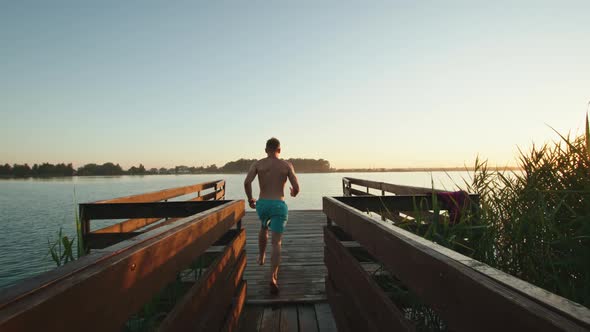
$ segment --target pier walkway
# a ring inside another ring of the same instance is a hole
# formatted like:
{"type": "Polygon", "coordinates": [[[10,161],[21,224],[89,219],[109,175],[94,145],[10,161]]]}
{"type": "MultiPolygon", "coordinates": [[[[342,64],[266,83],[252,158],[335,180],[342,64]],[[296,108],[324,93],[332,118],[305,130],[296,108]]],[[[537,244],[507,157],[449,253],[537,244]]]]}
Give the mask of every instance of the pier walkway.
{"type": "Polygon", "coordinates": [[[271,238],[270,233],[267,248],[267,260],[264,266],[257,265],[259,221],[255,212],[249,211],[242,220],[242,225],[246,230],[246,241],[247,263],[243,278],[248,284],[246,303],[241,319],[240,330],[248,331],[336,331],[336,327],[325,292],[325,280],[327,269],[324,263],[324,251],[323,228],[326,224],[326,215],[320,210],[291,210],[289,214],[289,219],[283,239],[282,248],[282,259],[279,271],[279,279],[280,293],[272,296],[269,291],[270,272],[271,238]]]}

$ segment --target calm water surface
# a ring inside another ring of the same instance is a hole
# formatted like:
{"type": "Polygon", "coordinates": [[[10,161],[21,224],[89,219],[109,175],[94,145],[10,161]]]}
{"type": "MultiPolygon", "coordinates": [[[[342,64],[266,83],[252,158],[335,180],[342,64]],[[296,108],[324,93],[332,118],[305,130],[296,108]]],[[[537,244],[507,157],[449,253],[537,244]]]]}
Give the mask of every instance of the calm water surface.
{"type": "MultiPolygon", "coordinates": [[[[216,175],[199,175],[126,176],[110,177],[83,177],[46,179],[0,180],[0,289],[12,285],[20,280],[49,270],[55,267],[48,254],[48,241],[57,238],[57,233],[62,226],[64,233],[71,236],[75,234],[75,204],[119,197],[221,179],[226,179],[226,199],[244,199],[243,186],[244,174],[230,175],[226,174],[216,175]]],[[[296,198],[287,197],[286,201],[290,209],[321,209],[321,197],[342,195],[342,177],[347,176],[405,185],[432,187],[453,190],[470,175],[465,172],[393,172],[389,173],[342,173],[298,174],[302,193],[296,198]]],[[[92,230],[106,225],[93,222],[92,230]]],[[[258,186],[255,182],[253,194],[258,195],[258,186]]]]}

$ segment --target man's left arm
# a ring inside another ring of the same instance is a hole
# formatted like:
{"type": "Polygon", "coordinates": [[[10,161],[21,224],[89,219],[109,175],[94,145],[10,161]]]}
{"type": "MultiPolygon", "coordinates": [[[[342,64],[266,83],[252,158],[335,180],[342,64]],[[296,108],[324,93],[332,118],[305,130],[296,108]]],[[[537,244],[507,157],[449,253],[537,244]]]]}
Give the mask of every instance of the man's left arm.
{"type": "Polygon", "coordinates": [[[288,175],[289,182],[290,182],[292,186],[290,189],[290,194],[292,197],[296,197],[300,190],[299,182],[298,181],[294,168],[291,163],[287,162],[288,166],[289,166],[288,175]]]}
{"type": "Polygon", "coordinates": [[[249,206],[254,209],[256,206],[255,202],[257,201],[252,197],[252,185],[251,185],[257,174],[257,162],[256,162],[251,165],[251,166],[247,174],[246,178],[244,182],[244,187],[248,201],[249,206]]]}

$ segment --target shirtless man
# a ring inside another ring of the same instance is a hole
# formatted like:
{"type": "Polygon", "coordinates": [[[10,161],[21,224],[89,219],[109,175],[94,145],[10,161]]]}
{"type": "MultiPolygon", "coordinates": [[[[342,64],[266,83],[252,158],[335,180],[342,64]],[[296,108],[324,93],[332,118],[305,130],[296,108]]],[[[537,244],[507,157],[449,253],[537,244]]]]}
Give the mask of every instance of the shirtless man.
{"type": "Polygon", "coordinates": [[[259,234],[259,250],[258,263],[262,266],[265,262],[265,254],[268,237],[268,231],[269,225],[272,232],[271,280],[270,285],[272,294],[278,293],[278,286],[277,281],[279,264],[281,257],[281,246],[282,236],[288,217],[288,211],[286,203],[284,201],[284,188],[287,178],[292,186],[290,189],[290,196],[295,197],[300,191],[299,185],[292,164],[278,158],[281,151],[279,139],[272,138],[267,141],[265,150],[267,157],[256,162],[252,165],[246,177],[244,185],[250,208],[255,208],[261,221],[261,228],[259,234]],[[257,174],[260,188],[260,193],[258,201],[252,197],[252,183],[257,174]]]}

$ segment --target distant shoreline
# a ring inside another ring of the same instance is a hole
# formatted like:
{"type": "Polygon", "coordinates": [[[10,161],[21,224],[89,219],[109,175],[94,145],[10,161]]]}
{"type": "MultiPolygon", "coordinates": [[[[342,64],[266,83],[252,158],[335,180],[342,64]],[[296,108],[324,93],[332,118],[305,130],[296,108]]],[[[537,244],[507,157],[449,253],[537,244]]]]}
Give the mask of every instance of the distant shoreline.
{"type": "MultiPolygon", "coordinates": [[[[476,170],[472,167],[436,167],[432,168],[395,168],[385,169],[381,168],[377,169],[333,169],[329,171],[300,171],[294,170],[298,173],[303,174],[316,174],[339,173],[396,173],[419,172],[472,172],[476,170]]],[[[189,173],[184,173],[152,174],[148,173],[144,174],[122,174],[86,175],[48,176],[30,176],[24,177],[0,175],[0,179],[33,179],[56,178],[92,177],[102,177],[139,176],[150,176],[173,175],[212,175],[235,174],[245,174],[248,172],[242,171],[237,172],[211,172],[189,173]]],[[[518,171],[523,169],[516,167],[493,167],[489,170],[496,171],[518,171]]]]}
{"type": "MultiPolygon", "coordinates": [[[[332,172],[336,172],[341,173],[346,172],[409,172],[423,172],[446,171],[448,172],[453,171],[475,171],[475,167],[425,167],[423,168],[386,168],[364,169],[337,169],[332,172]]],[[[488,169],[495,171],[518,171],[523,169],[518,167],[491,167],[488,169]]]]}

